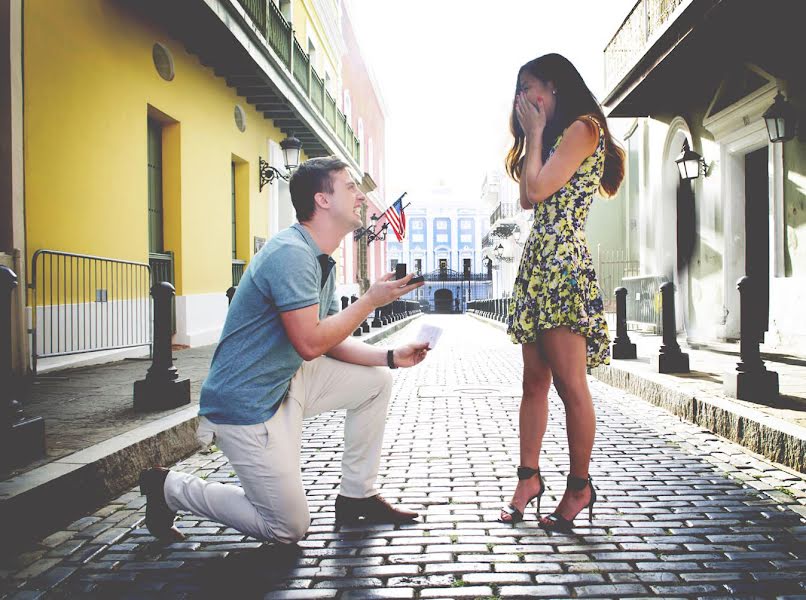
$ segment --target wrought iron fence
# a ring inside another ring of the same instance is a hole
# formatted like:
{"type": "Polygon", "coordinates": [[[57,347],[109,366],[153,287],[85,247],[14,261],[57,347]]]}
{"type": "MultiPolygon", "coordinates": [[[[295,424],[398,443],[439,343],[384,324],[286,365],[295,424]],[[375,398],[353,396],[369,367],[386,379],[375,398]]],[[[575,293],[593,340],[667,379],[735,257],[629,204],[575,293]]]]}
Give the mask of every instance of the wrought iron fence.
{"type": "Polygon", "coordinates": [[[38,359],[108,350],[146,346],[150,349],[152,342],[151,268],[148,264],[102,257],[42,249],[35,252],[32,259],[31,275],[32,369],[36,375],[38,359]]]}
{"type": "MultiPolygon", "coordinates": [[[[149,262],[151,269],[151,285],[153,286],[161,282],[165,281],[175,285],[174,256],[172,250],[165,253],[149,253],[149,262]]],[[[172,333],[176,333],[176,304],[175,299],[172,303],[172,333]]]]}
{"type": "Polygon", "coordinates": [[[638,0],[614,36],[605,48],[605,74],[606,86],[611,87],[626,70],[630,66],[638,59],[645,49],[648,41],[668,20],[680,4],[689,0],[638,0]]]}
{"type": "Polygon", "coordinates": [[[242,260],[232,259],[232,286],[238,286],[244,272],[246,263],[242,260]]]}
{"type": "Polygon", "coordinates": [[[470,273],[469,277],[465,277],[463,272],[446,269],[442,270],[438,269],[423,275],[426,285],[404,296],[405,299],[418,301],[425,312],[464,312],[470,301],[489,298],[492,292],[492,278],[490,273],[470,273]]]}
{"type": "Polygon", "coordinates": [[[163,253],[149,253],[149,263],[151,270],[151,286],[164,281],[174,284],[174,261],[173,252],[169,252],[163,253]]]}

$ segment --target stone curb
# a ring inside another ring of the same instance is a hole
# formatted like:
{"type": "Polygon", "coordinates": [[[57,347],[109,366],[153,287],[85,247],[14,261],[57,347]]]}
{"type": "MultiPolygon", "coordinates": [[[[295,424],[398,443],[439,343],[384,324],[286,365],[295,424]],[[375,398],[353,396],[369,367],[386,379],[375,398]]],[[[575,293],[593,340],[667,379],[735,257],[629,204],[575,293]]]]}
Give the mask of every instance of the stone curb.
{"type": "MultiPolygon", "coordinates": [[[[740,445],[768,459],[802,473],[806,472],[806,428],[772,416],[725,397],[699,392],[696,396],[689,391],[681,390],[674,378],[658,373],[637,373],[618,365],[630,363],[628,361],[615,361],[615,365],[596,367],[590,374],[603,382],[637,396],[675,415],[740,445]]],[[[506,330],[506,325],[474,314],[468,313],[475,318],[501,330],[506,330]]]]}
{"type": "MultiPolygon", "coordinates": [[[[7,480],[0,482],[0,530],[2,534],[0,556],[18,550],[20,545],[39,538],[80,515],[96,509],[136,484],[141,470],[154,465],[170,465],[191,455],[200,449],[195,434],[198,417],[198,405],[194,404],[180,411],[171,414],[7,480]]],[[[356,339],[372,344],[376,343],[421,317],[420,312],[356,339]]]]}

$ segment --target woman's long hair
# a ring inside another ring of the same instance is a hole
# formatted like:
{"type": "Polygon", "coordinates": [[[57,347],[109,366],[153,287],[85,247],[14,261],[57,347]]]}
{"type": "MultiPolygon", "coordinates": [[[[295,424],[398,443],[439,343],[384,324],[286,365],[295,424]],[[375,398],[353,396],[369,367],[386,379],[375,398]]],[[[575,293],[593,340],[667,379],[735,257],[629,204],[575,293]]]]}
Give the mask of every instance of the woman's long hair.
{"type": "MultiPolygon", "coordinates": [[[[586,116],[593,117],[602,127],[605,138],[605,157],[604,170],[600,183],[600,190],[604,195],[613,196],[618,190],[624,176],[624,168],[625,154],[622,148],[616,144],[610,132],[601,107],[573,64],[560,54],[547,54],[527,63],[520,68],[516,84],[516,96],[519,89],[520,75],[525,72],[546,83],[552,82],[556,91],[555,113],[544,129],[542,142],[543,162],[547,160],[551,149],[558,136],[579,117],[586,116]]],[[[507,155],[505,163],[507,172],[514,180],[519,181],[522,171],[525,142],[525,134],[518,120],[513,106],[510,121],[510,127],[515,141],[507,155]]]]}

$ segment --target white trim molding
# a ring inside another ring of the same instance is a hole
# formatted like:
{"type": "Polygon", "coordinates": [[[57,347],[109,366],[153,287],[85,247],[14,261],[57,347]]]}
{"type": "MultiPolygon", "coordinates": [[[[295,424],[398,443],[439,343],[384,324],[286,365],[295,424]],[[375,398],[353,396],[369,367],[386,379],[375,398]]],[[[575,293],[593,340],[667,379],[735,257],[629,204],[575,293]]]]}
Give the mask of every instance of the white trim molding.
{"type": "Polygon", "coordinates": [[[218,341],[226,318],[228,307],[228,301],[224,292],[208,294],[199,294],[187,296],[176,296],[176,333],[174,337],[174,343],[193,347],[211,344],[218,341]]]}

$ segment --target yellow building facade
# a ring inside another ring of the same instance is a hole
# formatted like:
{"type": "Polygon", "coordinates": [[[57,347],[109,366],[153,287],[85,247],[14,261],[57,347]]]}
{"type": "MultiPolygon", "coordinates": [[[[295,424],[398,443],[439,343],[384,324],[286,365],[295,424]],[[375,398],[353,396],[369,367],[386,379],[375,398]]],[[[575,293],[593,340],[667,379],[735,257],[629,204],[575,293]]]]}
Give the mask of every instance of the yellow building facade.
{"type": "MultiPolygon", "coordinates": [[[[295,64],[284,62],[282,45],[270,35],[283,20],[274,0],[227,0],[180,3],[196,12],[184,15],[160,2],[113,0],[26,0],[22,5],[22,32],[24,215],[23,277],[29,280],[36,252],[43,249],[154,265],[154,256],[169,257],[176,294],[174,343],[188,345],[211,343],[218,339],[227,308],[226,290],[233,284],[234,271],[248,261],[271,234],[291,224],[279,220],[274,203],[291,201],[271,184],[261,186],[260,160],[285,170],[272,156],[272,148],[292,133],[303,141],[301,160],[313,155],[338,154],[357,170],[358,143],[332,99],[340,83],[332,81],[333,92],[318,90],[319,69],[339,75],[341,48],[331,42],[319,12],[338,14],[339,3],[326,0],[298,0],[285,7],[294,25],[292,34],[302,50],[315,46],[320,67],[295,64]],[[198,30],[204,30],[204,52],[196,50],[198,30]]],[[[25,321],[52,319],[55,306],[66,307],[59,333],[68,335],[66,322],[90,304],[133,301],[135,292],[99,289],[104,285],[95,274],[68,275],[66,271],[54,275],[65,289],[56,299],[29,292],[25,321]]],[[[40,260],[40,276],[48,263],[40,260]]]]}

